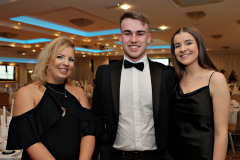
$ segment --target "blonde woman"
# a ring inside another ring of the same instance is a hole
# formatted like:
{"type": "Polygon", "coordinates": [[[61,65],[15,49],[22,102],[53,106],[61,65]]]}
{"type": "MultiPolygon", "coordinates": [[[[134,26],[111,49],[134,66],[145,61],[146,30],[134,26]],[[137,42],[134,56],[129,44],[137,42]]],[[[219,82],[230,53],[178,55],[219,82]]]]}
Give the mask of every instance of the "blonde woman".
{"type": "Polygon", "coordinates": [[[68,83],[69,77],[73,73],[75,59],[74,52],[74,43],[68,38],[64,37],[60,37],[49,43],[42,51],[39,55],[38,60],[33,76],[34,83],[28,85],[19,89],[16,95],[13,113],[13,117],[10,126],[8,137],[7,149],[23,149],[22,159],[26,160],[29,159],[49,160],[58,159],[71,159],[90,160],[92,155],[95,143],[94,130],[93,117],[89,109],[89,106],[87,98],[83,90],[79,87],[73,86],[68,83]]]}

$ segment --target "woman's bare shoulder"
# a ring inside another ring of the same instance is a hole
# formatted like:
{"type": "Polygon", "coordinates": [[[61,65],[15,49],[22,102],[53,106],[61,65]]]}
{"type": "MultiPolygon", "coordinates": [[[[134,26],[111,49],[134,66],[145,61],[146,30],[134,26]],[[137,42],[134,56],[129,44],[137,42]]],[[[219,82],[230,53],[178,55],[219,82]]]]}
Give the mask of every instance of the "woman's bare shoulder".
{"type": "Polygon", "coordinates": [[[222,73],[218,72],[214,72],[212,76],[211,81],[214,83],[226,83],[226,79],[224,75],[222,73]]]}
{"type": "Polygon", "coordinates": [[[16,94],[13,109],[13,116],[17,116],[22,114],[32,109],[36,106],[36,103],[43,94],[44,89],[45,88],[40,86],[36,83],[32,83],[19,89],[16,94]]]}

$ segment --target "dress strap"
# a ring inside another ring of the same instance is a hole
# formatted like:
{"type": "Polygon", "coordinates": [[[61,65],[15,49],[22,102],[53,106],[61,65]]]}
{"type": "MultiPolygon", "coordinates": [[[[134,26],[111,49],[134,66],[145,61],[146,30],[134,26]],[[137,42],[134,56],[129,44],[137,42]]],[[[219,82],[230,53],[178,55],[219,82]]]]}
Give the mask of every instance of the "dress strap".
{"type": "Polygon", "coordinates": [[[215,72],[216,71],[212,72],[212,74],[210,76],[209,80],[209,84],[208,84],[209,86],[210,82],[212,76],[215,72]]]}

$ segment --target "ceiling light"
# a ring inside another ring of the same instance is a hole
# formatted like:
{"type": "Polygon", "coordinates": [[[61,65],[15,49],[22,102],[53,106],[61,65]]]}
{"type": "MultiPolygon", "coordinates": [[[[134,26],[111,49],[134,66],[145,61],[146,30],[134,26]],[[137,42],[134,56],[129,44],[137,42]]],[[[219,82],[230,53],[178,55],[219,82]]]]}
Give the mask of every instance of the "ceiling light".
{"type": "Polygon", "coordinates": [[[20,29],[20,27],[18,26],[13,26],[14,29],[20,29]]]}
{"type": "Polygon", "coordinates": [[[162,45],[158,46],[147,46],[147,49],[170,49],[172,47],[169,45],[162,45]]]}
{"type": "MultiPolygon", "coordinates": [[[[80,51],[90,52],[94,53],[99,53],[109,51],[115,51],[111,49],[105,50],[100,50],[88,49],[79,47],[75,47],[75,50],[80,51]]],[[[90,53],[90,54],[91,54],[92,53],[90,53]]]]}
{"type": "Polygon", "coordinates": [[[9,63],[10,67],[11,66],[17,65],[14,63],[9,63]]]}
{"type": "Polygon", "coordinates": [[[83,39],[83,42],[91,42],[91,39],[83,39]]]}
{"type": "Polygon", "coordinates": [[[164,30],[165,30],[169,27],[162,25],[164,26],[160,26],[159,29],[164,30]]]}
{"type": "Polygon", "coordinates": [[[118,36],[113,36],[113,39],[118,39],[118,36]]]}
{"type": "Polygon", "coordinates": [[[91,32],[87,32],[80,30],[72,28],[57,24],[41,20],[27,16],[20,16],[18,17],[10,18],[10,20],[11,20],[28,24],[45,28],[56,30],[64,32],[69,33],[76,35],[78,35],[86,37],[91,37],[105,35],[117,34],[121,33],[120,30],[121,29],[115,29],[99,31],[91,32]]]}
{"type": "Polygon", "coordinates": [[[120,6],[120,7],[125,10],[129,9],[131,7],[129,5],[125,4],[123,5],[120,6]]]}
{"type": "Polygon", "coordinates": [[[52,40],[50,39],[43,38],[37,39],[23,40],[15,39],[5,38],[1,38],[0,36],[0,41],[9,42],[17,43],[26,44],[39,43],[44,42],[48,42],[52,40]]]}
{"type": "Polygon", "coordinates": [[[33,72],[33,70],[31,69],[27,71],[28,73],[32,74],[33,72]]]}
{"type": "MultiPolygon", "coordinates": [[[[23,47],[24,48],[31,48],[31,45],[26,45],[29,44],[35,43],[48,42],[52,40],[50,39],[43,38],[37,39],[24,40],[14,39],[4,38],[0,37],[0,41],[9,42],[15,43],[19,43],[24,44],[23,47]]],[[[99,50],[89,49],[77,47],[75,47],[75,50],[82,51],[97,53],[109,51],[113,51],[112,49],[104,50],[99,50]]],[[[34,45],[37,47],[39,47],[39,44],[34,45]]],[[[89,40],[91,41],[89,38],[87,41],[89,40]]],[[[43,49],[42,47],[41,50],[43,49]]]]}
{"type": "Polygon", "coordinates": [[[1,61],[4,62],[8,62],[23,63],[37,63],[37,59],[32,59],[18,58],[3,57],[0,57],[1,61]]]}
{"type": "Polygon", "coordinates": [[[14,47],[17,46],[13,43],[9,45],[12,47],[14,47]]]}

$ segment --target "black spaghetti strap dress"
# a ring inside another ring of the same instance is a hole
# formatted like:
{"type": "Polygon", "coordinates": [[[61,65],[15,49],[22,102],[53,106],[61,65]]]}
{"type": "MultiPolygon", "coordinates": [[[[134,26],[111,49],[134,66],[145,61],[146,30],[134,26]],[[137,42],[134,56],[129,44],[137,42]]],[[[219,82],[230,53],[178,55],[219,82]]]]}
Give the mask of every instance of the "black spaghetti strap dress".
{"type": "Polygon", "coordinates": [[[94,117],[90,110],[83,108],[77,99],[70,93],[65,89],[65,84],[54,84],[46,83],[46,90],[43,96],[37,106],[33,109],[21,115],[12,118],[9,129],[7,145],[7,149],[11,150],[16,149],[23,149],[22,160],[29,160],[30,158],[28,154],[25,149],[37,142],[41,142],[57,160],[74,160],[79,158],[80,148],[80,144],[82,136],[89,135],[95,135],[94,117]],[[65,107],[65,115],[63,115],[64,110],[60,107],[65,107]],[[66,94],[59,94],[64,92],[66,94]]]}
{"type": "MultiPolygon", "coordinates": [[[[209,84],[208,85],[198,89],[192,92],[184,94],[179,84],[178,85],[175,92],[173,107],[174,113],[173,121],[174,119],[172,134],[171,153],[175,160],[212,160],[213,156],[214,136],[214,129],[213,110],[212,99],[210,95],[209,84]]],[[[212,75],[214,71],[209,78],[209,83],[212,75]]]]}

